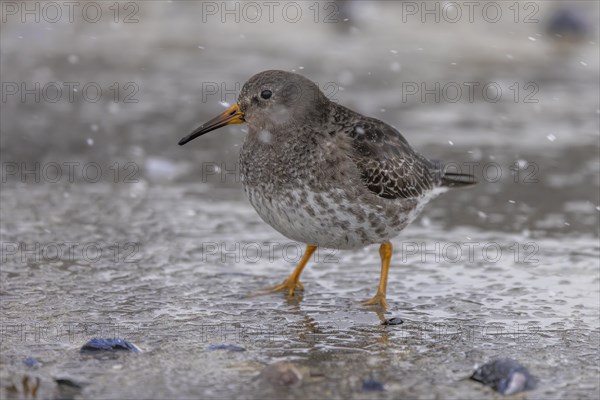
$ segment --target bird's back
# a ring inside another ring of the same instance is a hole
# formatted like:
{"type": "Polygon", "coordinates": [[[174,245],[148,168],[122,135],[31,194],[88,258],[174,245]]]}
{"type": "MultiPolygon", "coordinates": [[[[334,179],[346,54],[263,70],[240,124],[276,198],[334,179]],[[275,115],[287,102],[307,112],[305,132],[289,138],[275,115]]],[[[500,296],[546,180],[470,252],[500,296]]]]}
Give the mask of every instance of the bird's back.
{"type": "Polygon", "coordinates": [[[361,178],[365,186],[376,195],[388,199],[403,199],[418,198],[437,187],[445,187],[462,186],[475,183],[474,177],[468,174],[454,173],[445,173],[443,163],[430,160],[415,151],[398,131],[384,122],[377,119],[364,116],[340,105],[336,105],[332,112],[331,121],[338,126],[338,131],[349,138],[351,145],[348,157],[352,159],[360,172],[361,178]]]}
{"type": "Polygon", "coordinates": [[[363,116],[347,108],[331,103],[327,121],[316,126],[303,125],[276,132],[269,141],[261,140],[261,132],[250,131],[241,151],[241,166],[245,190],[251,203],[264,220],[284,235],[292,239],[325,247],[356,248],[372,243],[379,243],[395,236],[418,215],[425,204],[441,190],[434,190],[446,184],[439,164],[430,161],[412,149],[404,137],[390,126],[379,120],[363,116]]]}

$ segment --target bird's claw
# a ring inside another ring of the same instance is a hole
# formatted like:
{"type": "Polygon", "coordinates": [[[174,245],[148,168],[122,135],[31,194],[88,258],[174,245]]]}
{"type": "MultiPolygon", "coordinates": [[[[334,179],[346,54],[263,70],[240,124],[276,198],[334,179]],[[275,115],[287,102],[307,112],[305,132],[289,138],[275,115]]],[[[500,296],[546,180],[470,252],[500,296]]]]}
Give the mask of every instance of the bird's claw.
{"type": "Polygon", "coordinates": [[[300,290],[304,289],[303,285],[297,280],[295,281],[287,277],[282,283],[265,289],[262,293],[264,294],[284,291],[288,291],[288,296],[293,297],[296,289],[300,290]]]}
{"type": "Polygon", "coordinates": [[[385,294],[379,293],[377,293],[373,298],[362,303],[363,305],[368,306],[374,305],[377,306],[381,307],[383,310],[387,310],[388,306],[385,298],[385,294]]]}

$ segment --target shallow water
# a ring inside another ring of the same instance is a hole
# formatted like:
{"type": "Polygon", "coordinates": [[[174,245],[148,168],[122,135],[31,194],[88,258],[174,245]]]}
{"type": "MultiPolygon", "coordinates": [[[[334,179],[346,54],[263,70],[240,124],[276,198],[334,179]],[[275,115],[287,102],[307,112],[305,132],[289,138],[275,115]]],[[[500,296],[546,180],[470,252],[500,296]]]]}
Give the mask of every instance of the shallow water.
{"type": "MultiPolygon", "coordinates": [[[[84,386],[76,395],[87,398],[494,398],[491,390],[467,379],[474,367],[495,358],[514,358],[528,367],[541,383],[527,398],[598,398],[600,305],[598,67],[597,36],[565,48],[546,34],[541,24],[397,24],[392,4],[357,5],[355,30],[307,22],[242,24],[196,23],[197,2],[140,4],[140,23],[2,24],[0,64],[3,82],[94,81],[103,84],[134,82],[139,86],[139,103],[66,101],[56,103],[8,100],[2,104],[2,174],[0,238],[2,242],[0,376],[2,397],[19,397],[6,389],[25,375],[41,377],[40,399],[58,396],[54,379],[67,378],[84,386]],[[242,132],[234,126],[179,148],[177,140],[221,109],[220,94],[202,98],[203,83],[235,84],[260,70],[273,67],[297,70],[322,84],[334,82],[336,101],[394,124],[421,153],[472,168],[481,182],[475,189],[451,191],[428,204],[422,216],[397,238],[388,288],[389,311],[384,315],[359,304],[374,294],[380,274],[377,246],[355,251],[320,250],[302,275],[305,293],[289,301],[279,294],[257,297],[250,294],[282,280],[292,269],[302,248],[263,223],[244,198],[235,168],[242,132]],[[402,83],[498,82],[507,94],[502,101],[421,101],[415,95],[402,102],[402,83]],[[121,337],[137,344],[144,352],[103,357],[80,355],[78,349],[91,337],[121,337]],[[256,378],[265,364],[291,360],[305,376],[301,385],[292,388],[272,386],[256,378]],[[510,84],[536,83],[538,103],[513,102],[510,84]],[[362,392],[362,382],[370,377],[387,384],[384,394],[362,392]],[[245,352],[207,351],[212,343],[244,346],[245,352]],[[402,317],[403,325],[381,326],[381,318],[402,317]],[[22,360],[34,356],[42,366],[28,369],[22,360]],[[39,162],[39,182],[23,171],[34,167],[39,162]],[[95,183],[94,169],[83,169],[90,162],[103,172],[95,183]],[[62,175],[55,177],[52,163],[60,164],[62,175]],[[66,170],[73,163],[73,180],[66,170]]],[[[559,3],[541,3],[540,14],[545,19],[559,3]]],[[[586,7],[597,13],[596,3],[581,3],[586,7]]]]}

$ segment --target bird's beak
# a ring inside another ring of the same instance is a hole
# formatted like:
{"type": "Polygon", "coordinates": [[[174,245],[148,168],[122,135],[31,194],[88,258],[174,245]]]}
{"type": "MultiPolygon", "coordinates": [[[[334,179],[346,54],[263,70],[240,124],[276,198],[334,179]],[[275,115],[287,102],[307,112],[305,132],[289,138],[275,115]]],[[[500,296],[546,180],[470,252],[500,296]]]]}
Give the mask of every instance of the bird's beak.
{"type": "Polygon", "coordinates": [[[237,104],[235,104],[227,110],[199,127],[190,134],[179,141],[178,145],[183,145],[192,140],[209,132],[227,125],[245,123],[244,116],[237,104]]]}

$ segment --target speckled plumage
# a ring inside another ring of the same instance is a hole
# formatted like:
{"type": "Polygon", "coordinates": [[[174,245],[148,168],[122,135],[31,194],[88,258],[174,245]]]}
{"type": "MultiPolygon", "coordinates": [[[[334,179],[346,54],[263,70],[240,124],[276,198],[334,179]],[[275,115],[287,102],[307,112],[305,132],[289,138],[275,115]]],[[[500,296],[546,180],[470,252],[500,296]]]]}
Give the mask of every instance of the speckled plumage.
{"type": "Polygon", "coordinates": [[[290,296],[303,287],[298,278],[310,257],[318,247],[353,249],[376,243],[380,243],[381,275],[377,295],[363,304],[387,307],[386,298],[387,279],[393,250],[390,241],[415,218],[430,199],[451,186],[462,186],[475,183],[471,175],[445,173],[440,163],[430,161],[413,150],[401,134],[382,121],[364,116],[328,100],[313,82],[297,74],[283,71],[265,71],[251,77],[242,88],[236,104],[198,128],[178,143],[182,145],[204,134],[229,124],[248,123],[249,129],[240,153],[240,168],[244,189],[250,202],[263,220],[287,237],[307,244],[307,248],[295,270],[287,279],[266,292],[287,291],[290,296]]]}
{"type": "Polygon", "coordinates": [[[312,82],[298,75],[280,71],[266,71],[251,78],[241,91],[238,102],[242,111],[248,113],[249,105],[261,104],[256,98],[263,88],[274,88],[273,82],[287,82],[288,90],[299,89],[299,95],[285,105],[286,89],[273,90],[273,103],[277,102],[280,95],[280,109],[265,114],[263,118],[245,117],[250,129],[240,153],[240,164],[244,188],[250,202],[264,221],[290,239],[317,246],[349,249],[382,242],[394,237],[414,219],[428,200],[444,189],[443,173],[439,166],[414,151],[402,135],[392,127],[377,119],[366,117],[328,100],[312,82]]]}

